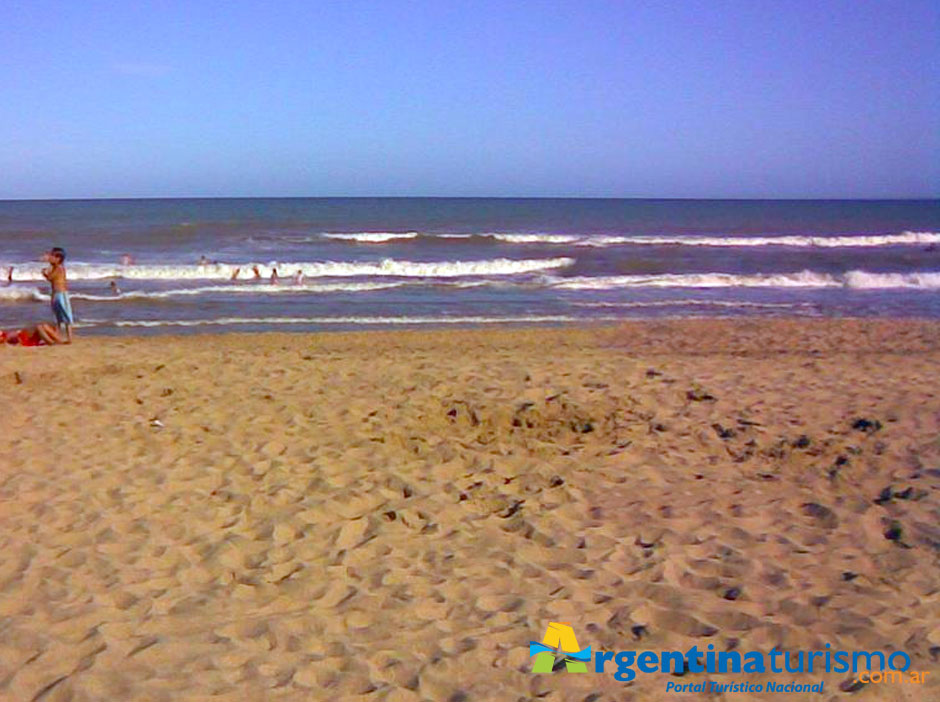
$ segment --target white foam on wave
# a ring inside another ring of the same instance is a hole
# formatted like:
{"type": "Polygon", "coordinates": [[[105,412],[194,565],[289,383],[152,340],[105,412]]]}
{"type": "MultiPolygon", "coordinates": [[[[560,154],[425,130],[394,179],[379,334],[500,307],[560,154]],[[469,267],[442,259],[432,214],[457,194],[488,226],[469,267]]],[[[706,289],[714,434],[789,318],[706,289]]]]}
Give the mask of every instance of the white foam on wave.
{"type": "Polygon", "coordinates": [[[769,303],[742,301],[690,299],[676,299],[672,300],[615,302],[571,302],[572,306],[592,308],[636,308],[659,307],[695,306],[740,308],[783,309],[805,308],[816,307],[811,303],[769,303]]]}
{"type": "Polygon", "coordinates": [[[927,290],[940,289],[940,272],[888,273],[874,273],[856,270],[846,273],[843,278],[847,287],[858,289],[895,289],[899,288],[912,289],[923,289],[927,290]]]}
{"type": "Polygon", "coordinates": [[[836,275],[805,270],[793,273],[757,274],[745,275],[722,273],[638,275],[556,278],[549,283],[555,288],[573,290],[597,290],[638,287],[670,288],[675,287],[702,288],[818,288],[885,289],[898,288],[931,290],[940,288],[940,272],[906,273],[875,273],[863,271],[853,271],[836,275]]]}
{"type": "Polygon", "coordinates": [[[395,233],[397,232],[360,232],[358,233],[326,233],[322,234],[323,238],[351,241],[359,243],[385,243],[395,241],[413,239],[418,236],[418,232],[395,233]]]}
{"type": "Polygon", "coordinates": [[[0,301],[19,301],[24,300],[49,301],[49,295],[36,288],[21,286],[9,286],[7,287],[0,287],[0,301]]]}
{"type": "MultiPolygon", "coordinates": [[[[575,263],[573,258],[560,257],[545,259],[495,259],[460,261],[443,261],[427,262],[389,259],[373,262],[326,261],[322,262],[272,262],[264,263],[190,265],[176,264],[157,264],[123,265],[88,263],[71,263],[67,269],[72,280],[96,280],[114,278],[137,280],[230,280],[236,269],[240,269],[239,278],[247,281],[253,277],[252,268],[257,265],[260,275],[266,280],[276,268],[282,278],[288,278],[300,270],[306,278],[329,277],[366,277],[373,276],[419,278],[441,278],[479,276],[508,276],[567,267],[575,263]]],[[[42,280],[40,264],[21,264],[16,271],[18,280],[42,280]]]]}
{"type": "Polygon", "coordinates": [[[557,279],[552,286],[559,289],[582,290],[595,290],[638,287],[657,287],[661,288],[680,287],[703,288],[754,287],[799,287],[806,288],[839,287],[840,283],[827,274],[804,271],[800,273],[741,275],[725,273],[639,275],[584,277],[575,277],[564,279],[557,279]]]}
{"type": "Polygon", "coordinates": [[[897,234],[871,235],[847,235],[829,236],[807,235],[751,236],[660,235],[640,235],[634,236],[614,235],[524,234],[480,234],[508,244],[539,244],[601,247],[623,245],[668,245],[714,247],[756,247],[769,246],[806,248],[810,247],[823,248],[880,247],[888,246],[940,244],[940,232],[914,232],[907,231],[897,234]]]}
{"type": "Polygon", "coordinates": [[[534,243],[557,244],[579,244],[586,238],[575,235],[549,234],[525,234],[521,233],[513,234],[506,234],[496,233],[481,235],[500,241],[513,244],[527,244],[534,243]]]}
{"type": "Polygon", "coordinates": [[[253,325],[317,325],[341,324],[384,325],[441,324],[483,324],[552,323],[614,321],[622,318],[613,316],[584,318],[583,316],[563,315],[532,315],[507,317],[469,316],[452,317],[408,316],[352,316],[330,317],[228,317],[212,319],[180,320],[121,320],[115,321],[88,319],[83,319],[83,326],[154,327],[189,327],[212,326],[253,325]]]}
{"type": "MultiPolygon", "coordinates": [[[[918,232],[907,231],[893,234],[823,235],[774,235],[752,236],[729,235],[725,236],[707,235],[649,235],[526,233],[481,232],[473,234],[427,234],[423,236],[434,239],[455,239],[486,238],[507,244],[520,245],[532,244],[601,247],[629,245],[728,247],[855,248],[940,244],[940,232],[918,232]]],[[[418,232],[399,233],[387,232],[363,232],[359,233],[325,233],[322,237],[359,243],[380,244],[412,239],[422,236],[418,232]]],[[[316,237],[304,237],[303,241],[314,241],[316,237]]]]}
{"type": "MultiPolygon", "coordinates": [[[[306,283],[298,285],[286,280],[278,284],[265,283],[216,285],[153,291],[136,290],[124,291],[118,294],[98,294],[83,292],[71,292],[72,299],[106,302],[117,302],[133,300],[161,299],[212,294],[291,295],[360,292],[369,292],[414,285],[430,285],[459,289],[482,287],[502,287],[508,284],[495,280],[462,280],[441,282],[437,281],[340,282],[334,283],[306,283]]],[[[49,296],[43,296],[42,300],[47,300],[49,296]]]]}
{"type": "Polygon", "coordinates": [[[228,294],[286,294],[364,292],[381,290],[398,287],[407,284],[402,282],[355,282],[302,284],[298,285],[286,281],[279,284],[262,283],[218,285],[155,291],[132,290],[116,294],[93,294],[81,292],[72,292],[71,298],[98,301],[115,302],[131,299],[160,299],[184,296],[194,296],[217,293],[228,294]]]}
{"type": "Polygon", "coordinates": [[[652,244],[669,244],[693,246],[732,247],[744,247],[767,246],[833,248],[858,247],[876,247],[906,245],[927,245],[940,243],[940,232],[904,232],[899,234],[875,235],[856,235],[822,236],[800,235],[745,237],[736,236],[724,237],[696,236],[665,236],[641,237],[627,240],[631,243],[652,244]]]}

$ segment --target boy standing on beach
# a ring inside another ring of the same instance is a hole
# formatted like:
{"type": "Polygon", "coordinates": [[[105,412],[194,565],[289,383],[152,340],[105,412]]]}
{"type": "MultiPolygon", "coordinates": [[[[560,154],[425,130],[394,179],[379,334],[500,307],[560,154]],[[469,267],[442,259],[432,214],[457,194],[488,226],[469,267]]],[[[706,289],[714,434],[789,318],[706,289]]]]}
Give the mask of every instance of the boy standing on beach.
{"type": "Polygon", "coordinates": [[[64,265],[65,257],[65,250],[56,246],[45,255],[45,260],[51,265],[42,271],[44,277],[50,282],[52,290],[52,310],[59,329],[64,325],[66,333],[66,343],[72,343],[72,334],[73,316],[70,304],[67,288],[66,271],[64,265]]]}

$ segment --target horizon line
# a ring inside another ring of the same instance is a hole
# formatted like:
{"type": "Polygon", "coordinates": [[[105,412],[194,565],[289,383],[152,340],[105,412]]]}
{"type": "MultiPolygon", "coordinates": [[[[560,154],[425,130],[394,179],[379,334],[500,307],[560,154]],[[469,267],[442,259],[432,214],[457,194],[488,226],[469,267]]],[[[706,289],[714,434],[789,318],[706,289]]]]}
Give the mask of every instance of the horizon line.
{"type": "Polygon", "coordinates": [[[811,196],[791,197],[770,197],[762,196],[740,197],[666,197],[644,196],[556,196],[550,195],[528,196],[500,195],[465,195],[461,196],[439,195],[318,195],[203,196],[196,195],[174,196],[48,197],[0,198],[0,203],[29,202],[84,202],[139,201],[204,200],[414,200],[567,200],[613,201],[617,200],[640,201],[664,201],[787,202],[814,201],[847,202],[926,201],[940,201],[940,194],[930,196],[858,197],[815,197],[811,196]]]}

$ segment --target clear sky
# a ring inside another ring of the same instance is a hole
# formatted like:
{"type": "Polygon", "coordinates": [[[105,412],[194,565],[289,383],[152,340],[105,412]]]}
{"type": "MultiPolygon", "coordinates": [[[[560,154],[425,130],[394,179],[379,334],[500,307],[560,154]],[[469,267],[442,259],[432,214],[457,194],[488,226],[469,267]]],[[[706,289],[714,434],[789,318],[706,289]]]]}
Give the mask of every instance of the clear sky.
{"type": "Polygon", "coordinates": [[[940,3],[935,0],[331,0],[3,1],[0,5],[0,198],[175,196],[322,196],[367,195],[660,197],[940,197],[940,3]]]}

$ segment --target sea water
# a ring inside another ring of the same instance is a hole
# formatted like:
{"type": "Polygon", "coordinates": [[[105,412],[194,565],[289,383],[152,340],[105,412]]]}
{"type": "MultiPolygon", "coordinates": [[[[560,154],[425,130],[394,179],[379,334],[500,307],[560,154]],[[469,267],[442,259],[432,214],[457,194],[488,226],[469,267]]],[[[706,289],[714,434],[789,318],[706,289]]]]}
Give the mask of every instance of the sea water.
{"type": "Polygon", "coordinates": [[[0,328],[48,319],[48,292],[41,276],[41,255],[52,246],[65,247],[74,310],[83,333],[345,329],[406,326],[584,322],[653,317],[795,316],[940,317],[940,201],[799,201],[378,198],[290,198],[282,199],[171,199],[56,201],[0,201],[0,328]],[[8,266],[13,266],[13,284],[5,284],[8,266]]]}

